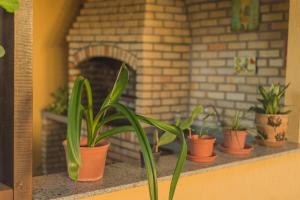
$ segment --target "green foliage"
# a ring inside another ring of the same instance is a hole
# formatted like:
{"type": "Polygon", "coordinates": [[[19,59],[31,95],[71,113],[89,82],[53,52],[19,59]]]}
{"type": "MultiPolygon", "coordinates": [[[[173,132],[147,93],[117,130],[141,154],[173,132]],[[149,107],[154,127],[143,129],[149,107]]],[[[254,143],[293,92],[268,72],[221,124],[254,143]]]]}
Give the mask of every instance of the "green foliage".
{"type": "Polygon", "coordinates": [[[66,114],[68,105],[68,90],[67,85],[63,85],[65,86],[59,88],[51,94],[51,96],[54,100],[54,102],[47,106],[45,110],[56,114],[66,114]]]}
{"type": "MultiPolygon", "coordinates": [[[[19,1],[17,0],[0,0],[0,7],[4,8],[6,11],[12,13],[19,8],[19,1]]],[[[0,58],[4,56],[5,54],[5,50],[1,44],[0,46],[0,58]]]]}
{"type": "Polygon", "coordinates": [[[19,0],[0,0],[0,7],[4,8],[7,12],[12,13],[16,11],[19,7],[19,0]]]}
{"type": "Polygon", "coordinates": [[[151,200],[158,200],[157,187],[157,178],[155,164],[153,159],[151,147],[144,131],[140,123],[142,122],[153,126],[165,132],[172,134],[176,137],[179,137],[182,143],[182,150],[175,168],[170,188],[169,199],[173,198],[180,173],[183,167],[187,152],[187,146],[182,131],[178,128],[157,120],[152,119],[137,115],[118,102],[118,100],[126,86],[129,78],[127,67],[123,64],[118,74],[118,76],[113,88],[100,107],[98,113],[94,116],[93,109],[92,92],[90,84],[88,80],[80,76],[75,80],[70,99],[68,110],[67,152],[68,168],[69,175],[73,180],[77,180],[80,164],[81,166],[80,149],[81,123],[84,117],[87,125],[87,132],[88,146],[93,147],[103,140],[113,135],[123,132],[132,131],[136,134],[139,141],[145,164],[148,180],[149,191],[151,200]],[[101,131],[104,125],[110,122],[119,119],[127,119],[130,125],[115,127],[105,131],[101,131]],[[87,105],[82,105],[81,102],[83,89],[85,89],[87,100],[87,105]],[[110,109],[116,110],[116,114],[108,114],[110,109]]]}
{"type": "Polygon", "coordinates": [[[217,123],[208,123],[208,119],[212,118],[210,117],[214,117],[216,116],[216,112],[214,111],[210,111],[212,112],[207,111],[207,112],[202,113],[205,114],[203,118],[202,117],[202,122],[201,126],[197,128],[193,128],[192,130],[200,136],[208,135],[208,129],[214,129],[214,130],[218,128],[216,124],[217,123]]]}
{"type": "Polygon", "coordinates": [[[210,126],[207,122],[207,121],[210,117],[214,117],[216,114],[216,112],[214,111],[205,111],[204,107],[201,105],[199,105],[195,107],[192,112],[188,117],[183,120],[181,118],[177,118],[176,122],[176,126],[180,127],[181,131],[188,130],[191,135],[192,130],[201,136],[204,135],[208,134],[209,133],[205,130],[208,128],[212,128],[211,127],[215,128],[215,126],[210,126]],[[200,127],[196,128],[192,128],[192,126],[196,118],[200,116],[201,114],[203,115],[202,120],[201,118],[202,124],[200,127]]]}
{"type": "Polygon", "coordinates": [[[240,130],[244,130],[243,129],[241,126],[241,122],[240,124],[241,120],[241,113],[238,111],[236,111],[235,115],[232,120],[231,129],[232,130],[236,131],[240,130]]]}
{"type": "MultiPolygon", "coordinates": [[[[176,126],[180,127],[181,131],[182,130],[190,129],[194,121],[198,116],[204,112],[204,110],[203,106],[199,105],[200,106],[195,107],[190,116],[188,116],[185,120],[181,121],[180,117],[176,119],[176,126]]],[[[172,143],[176,138],[177,137],[173,134],[168,132],[163,133],[163,134],[159,139],[158,137],[158,133],[156,132],[154,132],[154,144],[153,148],[154,152],[158,152],[158,150],[160,146],[172,143]]]]}
{"type": "Polygon", "coordinates": [[[192,112],[191,115],[190,115],[185,119],[183,121],[179,118],[178,118],[176,123],[180,125],[178,126],[183,130],[190,129],[192,124],[193,124],[195,119],[201,114],[204,112],[204,107],[200,105],[199,105],[195,107],[192,112]]]}
{"type": "Polygon", "coordinates": [[[257,106],[249,108],[252,111],[263,114],[284,114],[289,112],[290,111],[284,112],[283,110],[284,106],[280,103],[285,94],[286,89],[289,87],[289,84],[285,86],[285,85],[276,84],[272,84],[269,88],[264,88],[263,86],[259,86],[258,89],[259,93],[261,97],[257,100],[261,103],[261,107],[257,106]]]}
{"type": "Polygon", "coordinates": [[[0,58],[4,56],[5,54],[5,50],[1,44],[0,46],[0,58]]]}

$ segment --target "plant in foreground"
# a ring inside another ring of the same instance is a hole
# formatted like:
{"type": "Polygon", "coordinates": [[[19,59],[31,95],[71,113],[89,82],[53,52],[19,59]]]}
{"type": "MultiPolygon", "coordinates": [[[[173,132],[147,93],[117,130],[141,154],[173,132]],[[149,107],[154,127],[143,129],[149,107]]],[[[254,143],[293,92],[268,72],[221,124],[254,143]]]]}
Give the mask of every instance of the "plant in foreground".
{"type": "Polygon", "coordinates": [[[169,193],[169,200],[173,199],[174,194],[178,180],[186,158],[187,151],[187,147],[183,133],[179,128],[160,121],[135,114],[125,106],[117,101],[118,100],[126,86],[129,78],[127,67],[123,64],[120,70],[116,81],[111,91],[100,106],[99,110],[95,115],[93,112],[92,90],[89,81],[83,77],[79,77],[75,80],[69,103],[68,114],[68,122],[67,145],[66,149],[68,169],[68,173],[71,179],[77,180],[81,163],[80,149],[81,123],[84,118],[87,126],[87,139],[86,146],[91,148],[96,147],[105,139],[113,135],[123,132],[131,131],[136,134],[139,141],[145,164],[148,180],[149,191],[151,200],[158,200],[157,185],[157,178],[155,165],[150,145],[145,133],[141,125],[141,122],[151,125],[163,131],[168,135],[176,135],[172,137],[179,137],[182,144],[182,149],[174,171],[169,193]],[[126,119],[129,123],[129,125],[115,127],[108,130],[104,130],[104,126],[108,123],[120,119],[126,119]],[[82,105],[81,100],[84,87],[86,93],[87,101],[87,105],[82,105]],[[107,111],[112,110],[116,110],[116,113],[112,114],[107,111]]]}
{"type": "MultiPolygon", "coordinates": [[[[1,7],[7,11],[7,12],[12,13],[16,11],[19,7],[19,1],[17,0],[0,0],[0,7],[1,7]]],[[[0,46],[0,57],[3,57],[5,54],[5,50],[1,44],[0,46]]]]}

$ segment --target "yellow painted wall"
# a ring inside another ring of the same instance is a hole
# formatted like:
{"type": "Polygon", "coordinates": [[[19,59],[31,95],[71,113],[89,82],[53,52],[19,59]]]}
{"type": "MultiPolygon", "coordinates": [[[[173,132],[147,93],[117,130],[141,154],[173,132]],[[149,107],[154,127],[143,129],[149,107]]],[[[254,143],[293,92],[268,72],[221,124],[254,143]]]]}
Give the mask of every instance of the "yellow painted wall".
{"type": "MultiPolygon", "coordinates": [[[[300,153],[298,152],[274,158],[241,165],[233,167],[229,167],[201,174],[185,177],[181,177],[175,195],[174,200],[300,200],[300,153]]],[[[141,186],[143,187],[138,187],[83,199],[86,200],[149,200],[147,186],[141,186]]],[[[166,181],[159,183],[159,200],[167,200],[168,194],[169,181],[166,181]]]]}
{"type": "Polygon", "coordinates": [[[65,39],[68,29],[79,11],[79,7],[82,0],[34,0],[33,17],[33,100],[33,158],[34,164],[33,171],[37,172],[40,165],[40,157],[41,147],[40,143],[41,121],[41,111],[51,100],[50,95],[49,94],[57,88],[66,82],[67,58],[67,44],[65,39]]]}
{"type": "Polygon", "coordinates": [[[291,85],[287,92],[286,99],[286,104],[291,105],[292,113],[290,114],[289,133],[289,139],[292,141],[300,142],[300,101],[300,36],[300,0],[290,0],[289,28],[288,43],[287,71],[286,74],[286,81],[291,84],[291,85]]]}

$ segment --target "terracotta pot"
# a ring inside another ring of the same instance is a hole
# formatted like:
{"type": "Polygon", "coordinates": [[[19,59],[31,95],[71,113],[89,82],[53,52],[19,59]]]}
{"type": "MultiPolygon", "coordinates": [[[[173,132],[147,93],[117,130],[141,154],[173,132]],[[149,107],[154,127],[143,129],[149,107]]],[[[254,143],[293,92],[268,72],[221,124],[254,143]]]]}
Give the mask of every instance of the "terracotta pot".
{"type": "Polygon", "coordinates": [[[239,130],[235,131],[235,130],[226,129],[225,131],[224,129],[224,147],[229,149],[236,150],[240,150],[245,148],[245,144],[246,138],[247,133],[246,130],[239,130]]]}
{"type": "Polygon", "coordinates": [[[282,145],[280,145],[281,147],[283,145],[285,140],[286,140],[286,136],[288,125],[288,115],[278,115],[258,114],[257,112],[255,119],[256,126],[259,133],[265,137],[265,142],[263,142],[264,145],[269,146],[279,146],[274,143],[283,144],[282,145]],[[273,143],[276,145],[271,144],[273,143]]]}
{"type": "MultiPolygon", "coordinates": [[[[95,147],[88,147],[86,146],[87,142],[87,138],[82,138],[80,142],[81,148],[80,146],[81,163],[82,161],[81,166],[79,170],[78,181],[96,181],[102,178],[104,173],[105,165],[107,154],[108,149],[110,145],[110,143],[106,141],[101,142],[100,144],[95,147]]],[[[66,150],[67,141],[65,140],[63,143],[65,150],[66,150]]]]}
{"type": "Polygon", "coordinates": [[[216,141],[215,137],[209,136],[204,136],[200,137],[197,135],[192,135],[192,137],[188,137],[189,149],[189,153],[194,156],[203,157],[209,157],[213,155],[213,150],[215,141],[216,141]]]}

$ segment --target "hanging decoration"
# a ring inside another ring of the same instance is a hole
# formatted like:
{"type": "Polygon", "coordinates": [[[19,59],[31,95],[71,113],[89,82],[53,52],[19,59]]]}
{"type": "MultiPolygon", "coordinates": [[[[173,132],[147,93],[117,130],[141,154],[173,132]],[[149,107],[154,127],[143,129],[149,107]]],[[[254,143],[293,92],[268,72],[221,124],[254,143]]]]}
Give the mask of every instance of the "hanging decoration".
{"type": "Polygon", "coordinates": [[[259,0],[232,0],[232,30],[235,31],[250,31],[258,29],[259,25],[259,0]]]}

